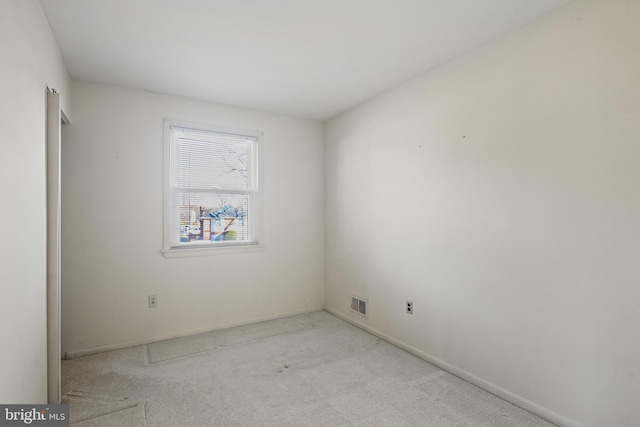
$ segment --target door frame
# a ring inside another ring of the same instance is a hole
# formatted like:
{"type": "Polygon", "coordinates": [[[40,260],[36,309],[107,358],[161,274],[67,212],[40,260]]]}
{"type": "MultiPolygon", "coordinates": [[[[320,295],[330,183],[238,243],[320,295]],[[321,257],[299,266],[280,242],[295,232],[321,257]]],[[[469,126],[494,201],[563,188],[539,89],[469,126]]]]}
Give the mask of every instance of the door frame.
{"type": "Polygon", "coordinates": [[[60,94],[54,89],[47,88],[46,137],[46,143],[47,219],[47,377],[47,399],[50,404],[60,403],[61,397],[61,336],[60,332],[61,318],[60,314],[61,276],[61,133],[62,125],[69,122],[60,105],[60,94]]]}

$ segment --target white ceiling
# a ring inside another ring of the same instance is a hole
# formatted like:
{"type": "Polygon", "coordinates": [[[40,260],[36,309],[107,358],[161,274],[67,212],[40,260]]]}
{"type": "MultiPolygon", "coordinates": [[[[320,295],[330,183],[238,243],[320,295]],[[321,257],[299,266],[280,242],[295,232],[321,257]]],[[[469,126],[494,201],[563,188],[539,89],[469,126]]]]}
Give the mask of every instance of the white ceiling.
{"type": "Polygon", "coordinates": [[[62,52],[66,65],[74,78],[189,97],[203,100],[320,120],[326,120],[453,57],[515,29],[543,14],[568,2],[568,0],[40,0],[62,52]]]}

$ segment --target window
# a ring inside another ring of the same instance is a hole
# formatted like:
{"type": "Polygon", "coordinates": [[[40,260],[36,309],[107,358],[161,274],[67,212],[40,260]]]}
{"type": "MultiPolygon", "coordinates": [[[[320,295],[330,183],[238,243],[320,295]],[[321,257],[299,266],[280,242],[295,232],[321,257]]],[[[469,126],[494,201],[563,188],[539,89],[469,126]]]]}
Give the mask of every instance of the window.
{"type": "Polygon", "coordinates": [[[165,120],[165,254],[173,250],[250,245],[258,243],[256,224],[258,194],[257,155],[260,133],[248,131],[232,131],[197,125],[186,125],[175,121],[165,120]]]}

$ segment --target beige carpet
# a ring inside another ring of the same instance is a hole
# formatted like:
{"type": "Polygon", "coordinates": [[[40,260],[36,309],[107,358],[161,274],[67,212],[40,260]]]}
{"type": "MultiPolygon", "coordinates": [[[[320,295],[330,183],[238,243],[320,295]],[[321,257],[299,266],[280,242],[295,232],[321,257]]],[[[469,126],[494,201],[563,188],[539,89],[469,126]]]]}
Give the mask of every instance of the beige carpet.
{"type": "Polygon", "coordinates": [[[320,312],[270,321],[63,361],[63,402],[70,404],[71,424],[78,427],[93,427],[316,426],[435,426],[488,426],[553,426],[547,422],[377,338],[325,312],[320,312]]]}

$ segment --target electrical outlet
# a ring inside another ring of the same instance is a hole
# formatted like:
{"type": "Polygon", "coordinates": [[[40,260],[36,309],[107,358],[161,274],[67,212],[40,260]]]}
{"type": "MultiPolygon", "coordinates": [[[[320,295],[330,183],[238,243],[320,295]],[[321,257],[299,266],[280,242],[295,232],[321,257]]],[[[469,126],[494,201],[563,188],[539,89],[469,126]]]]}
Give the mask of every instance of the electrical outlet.
{"type": "Polygon", "coordinates": [[[148,307],[151,308],[156,308],[158,305],[157,295],[150,295],[148,298],[148,307]]]}
{"type": "Polygon", "coordinates": [[[406,313],[409,314],[413,315],[413,302],[409,301],[407,301],[406,304],[406,313]]]}

